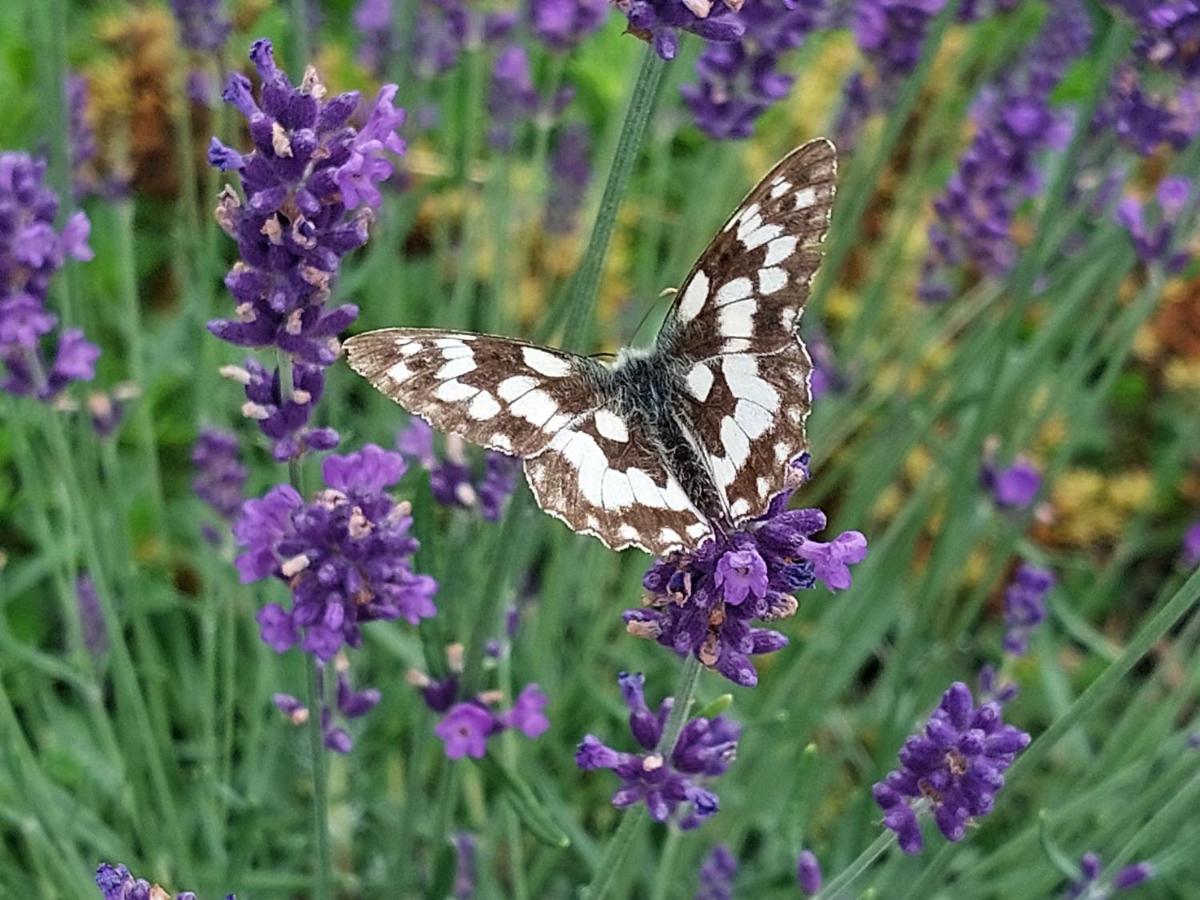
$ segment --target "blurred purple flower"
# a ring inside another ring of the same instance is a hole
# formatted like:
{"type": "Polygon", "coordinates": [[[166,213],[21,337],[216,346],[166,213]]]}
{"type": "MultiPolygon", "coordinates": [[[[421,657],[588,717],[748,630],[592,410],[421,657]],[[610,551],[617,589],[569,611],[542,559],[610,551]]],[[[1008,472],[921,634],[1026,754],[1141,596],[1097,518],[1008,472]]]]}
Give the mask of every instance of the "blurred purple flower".
{"type": "Polygon", "coordinates": [[[210,322],[209,330],[221,339],[243,347],[276,347],[294,360],[293,386],[282,385],[278,368],[271,376],[247,368],[248,415],[259,420],[264,432],[276,442],[276,458],[291,458],[306,449],[300,436],[310,414],[311,402],[324,386],[321,368],[332,364],[340,350],[336,336],[357,317],[357,307],[347,304],[328,311],[325,307],[343,256],[366,242],[373,209],[382,202],[377,185],[393,173],[393,158],[405,149],[396,131],[405,115],[393,107],[396,85],[384,85],[368,114],[361,131],[346,124],[360,103],[355,91],[329,98],[314,69],[308,68],[299,88],[276,66],[269,40],[257,40],[250,53],[262,82],[259,101],[254,98],[249,78],[233,73],[222,96],[246,117],[254,149],[245,155],[212,138],[208,161],[221,170],[236,172],[247,202],[228,186],[221,195],[216,214],[219,225],[238,242],[239,258],[224,281],[237,302],[235,318],[210,322]],[[288,407],[281,417],[270,414],[270,407],[288,407]]]}
{"type": "Polygon", "coordinates": [[[899,753],[900,767],[874,785],[873,796],[885,813],[884,825],[896,834],[901,851],[914,855],[924,848],[915,805],[929,804],[942,834],[950,841],[962,840],[969,820],[988,814],[993,808],[995,795],[1004,784],[1003,773],[1030,741],[1029,735],[1002,721],[1000,704],[992,702],[976,707],[968,686],[958,681],[947,690],[922,731],[909,737],[899,753]]]}
{"type": "Polygon", "coordinates": [[[1098,884],[1103,867],[1102,859],[1094,851],[1087,851],[1081,856],[1079,865],[1080,877],[1070,883],[1063,895],[1064,900],[1075,900],[1086,897],[1106,898],[1112,893],[1131,889],[1140,885],[1153,877],[1156,873],[1154,866],[1147,862],[1139,862],[1120,869],[1113,877],[1109,885],[1098,884]]]}
{"type": "Polygon", "coordinates": [[[185,48],[205,54],[216,55],[221,51],[232,28],[230,20],[223,14],[221,0],[171,0],[171,7],[177,23],[180,42],[185,48]]]}
{"type": "Polygon", "coordinates": [[[1182,564],[1187,568],[1193,568],[1200,565],[1200,520],[1196,520],[1185,532],[1182,541],[1182,564]]]}
{"type": "Polygon", "coordinates": [[[807,896],[814,896],[820,892],[822,885],[822,873],[818,859],[810,850],[804,849],[799,855],[797,865],[797,882],[802,892],[807,896]]]}
{"type": "Polygon", "coordinates": [[[602,26],[611,5],[611,0],[529,0],[528,8],[529,24],[534,36],[553,51],[568,51],[602,26]]]}
{"type": "Polygon", "coordinates": [[[484,14],[463,0],[421,0],[411,44],[411,52],[421,74],[431,76],[448,71],[457,64],[460,54],[470,47],[499,40],[511,33],[517,21],[516,12],[506,11],[484,14]]]}
{"type": "Polygon", "coordinates": [[[1194,0],[1115,0],[1115,4],[1123,9],[1133,20],[1138,29],[1138,36],[1134,44],[1134,52],[1154,66],[1177,73],[1190,80],[1200,78],[1200,5],[1194,0]]]}
{"type": "Polygon", "coordinates": [[[492,71],[487,105],[491,120],[490,140],[493,146],[499,149],[511,149],[513,126],[533,115],[538,109],[538,94],[533,84],[528,55],[524,47],[515,44],[504,48],[496,57],[492,71]]]}
{"type": "Polygon", "coordinates": [[[357,58],[360,64],[376,77],[382,76],[388,58],[395,52],[393,25],[393,13],[391,0],[359,0],[352,15],[353,23],[360,36],[357,58]]]}
{"type": "MultiPolygon", "coordinates": [[[[538,685],[531,683],[522,690],[510,709],[497,713],[488,705],[496,699],[495,695],[487,693],[450,705],[435,728],[435,734],[444,741],[446,756],[451,759],[459,759],[465,755],[481,759],[486,753],[488,738],[508,728],[513,728],[530,738],[537,738],[549,728],[550,723],[544,713],[548,700],[538,685]]],[[[431,682],[427,680],[423,689],[427,702],[431,702],[428,687],[448,687],[451,691],[441,690],[430,704],[436,709],[450,701],[458,690],[457,677],[443,682],[431,682]]]]}
{"type": "Polygon", "coordinates": [[[675,59],[678,47],[678,31],[686,30],[710,42],[729,42],[739,40],[745,28],[734,13],[742,4],[736,0],[612,0],[617,9],[628,18],[628,32],[653,45],[656,53],[664,60],[675,59]]]}
{"type": "Polygon", "coordinates": [[[928,231],[931,251],[924,264],[920,296],[930,302],[942,301],[956,295],[956,277],[949,271],[968,263],[990,276],[1005,275],[1016,259],[1016,248],[1009,232],[1019,205],[1042,187],[1038,159],[1045,150],[1063,147],[1069,135],[1069,118],[1052,107],[1049,99],[1071,62],[1087,50],[1092,34],[1090,15],[1079,0],[1064,0],[1054,6],[1039,35],[1019,66],[1005,71],[998,82],[983,92],[971,112],[977,131],[945,191],[933,204],[937,218],[928,231]]]}
{"type": "Polygon", "coordinates": [[[855,0],[852,28],[858,47],[871,61],[882,82],[891,83],[908,74],[914,69],[920,57],[929,24],[945,5],[946,0],[855,0]]]}
{"type": "Polygon", "coordinates": [[[108,636],[101,606],[95,585],[90,575],[85,572],[79,575],[76,580],[76,597],[84,646],[92,656],[98,658],[104,655],[108,648],[108,636]]]}
{"type": "Polygon", "coordinates": [[[1130,61],[1119,65],[1109,85],[1109,92],[1097,113],[1094,125],[1096,131],[1110,126],[1122,143],[1143,157],[1151,155],[1165,144],[1177,150],[1183,149],[1200,130],[1200,90],[1190,85],[1177,85],[1167,90],[1156,90],[1146,87],[1153,80],[1130,61]]]}
{"type": "Polygon", "coordinates": [[[523,689],[510,710],[499,717],[504,726],[514,728],[531,738],[536,738],[546,731],[551,723],[543,712],[549,700],[537,684],[530,684],[523,689]]]}
{"type": "Polygon", "coordinates": [[[1131,197],[1122,198],[1116,210],[1117,219],[1127,230],[1139,258],[1145,264],[1161,264],[1169,274],[1182,270],[1190,260],[1190,255],[1186,249],[1175,247],[1177,227],[1192,190],[1190,180],[1181,176],[1169,176],[1160,183],[1153,202],[1143,204],[1131,197]]]}
{"type": "Polygon", "coordinates": [[[294,460],[306,452],[334,449],[339,439],[337,432],[330,428],[313,428],[308,425],[314,407],[323,394],[325,383],[324,369],[321,365],[296,363],[290,368],[291,389],[285,394],[280,367],[269,370],[254,358],[248,358],[243,366],[223,366],[220,373],[242,385],[247,399],[241,409],[243,415],[257,422],[262,433],[272,441],[272,454],[277,461],[294,460]]]}
{"type": "Polygon", "coordinates": [[[1004,601],[1004,618],[1006,630],[1003,640],[1005,652],[1017,656],[1023,656],[1028,650],[1029,636],[1046,617],[1045,597],[1057,582],[1054,573],[1050,570],[1023,563],[1017,569],[1013,580],[1006,590],[1004,601]]]}
{"type": "Polygon", "coordinates": [[[94,166],[98,152],[94,129],[88,119],[88,81],[79,73],[71,73],[67,83],[69,118],[72,188],[75,199],[80,200],[96,192],[98,185],[94,166]]]}
{"type": "Polygon", "coordinates": [[[577,229],[578,218],[592,173],[590,159],[590,137],[586,127],[577,123],[566,126],[557,134],[550,158],[550,185],[546,202],[545,224],[546,230],[554,234],[569,234],[577,229]]]}
{"type": "Polygon", "coordinates": [[[216,512],[221,519],[231,521],[236,517],[244,501],[247,472],[240,459],[240,451],[236,436],[230,432],[209,428],[201,430],[193,447],[191,459],[195,472],[191,487],[197,496],[216,512]]]}
{"type": "Polygon", "coordinates": [[[486,754],[487,738],[501,728],[498,720],[482,703],[473,701],[456,704],[448,711],[435,728],[435,734],[444,742],[446,756],[451,759],[459,759],[465,756],[481,758],[486,754]]]}
{"type": "Polygon", "coordinates": [[[498,521],[515,489],[520,463],[518,459],[493,451],[484,451],[484,473],[479,478],[467,462],[465,444],[455,436],[447,437],[445,457],[440,456],[434,451],[434,430],[423,420],[414,416],[406,427],[397,434],[396,447],[409,462],[419,464],[429,472],[431,491],[436,501],[445,506],[479,509],[481,516],[487,521],[498,521]]]}
{"type": "Polygon", "coordinates": [[[981,668],[979,675],[979,689],[978,698],[981,703],[995,702],[1001,706],[1005,705],[1018,695],[1018,686],[1012,680],[998,681],[998,672],[992,664],[988,663],[981,668]]]}
{"type": "Polygon", "coordinates": [[[699,882],[695,900],[733,900],[733,883],[738,867],[737,861],[727,845],[719,844],[713,848],[699,871],[699,882]]]}
{"type": "Polygon", "coordinates": [[[825,7],[825,0],[754,0],[739,9],[735,17],[745,30],[739,40],[708,45],[697,62],[698,85],[684,85],[681,91],[698,127],[716,140],[751,137],[755,121],[772,105],[789,95],[794,77],[779,70],[782,54],[801,45],[808,34],[816,27],[825,7]]]}
{"type": "Polygon", "coordinates": [[[678,553],[654,563],[642,580],[648,594],[643,608],[625,611],[623,618],[630,634],[653,639],[681,655],[693,653],[706,665],[738,684],[749,688],[757,684],[757,673],[749,657],[780,650],[788,641],[780,632],[752,627],[753,619],[774,620],[791,616],[797,608],[794,592],[812,587],[818,579],[833,591],[850,587],[850,566],[866,558],[867,541],[859,531],[844,532],[829,544],[808,539],[826,527],[825,515],[818,509],[786,510],[787,495],[779,496],[767,515],[731,535],[710,540],[692,553],[678,553]]]}
{"type": "Polygon", "coordinates": [[[83,211],[71,215],[60,232],[53,227],[59,208],[59,197],[44,184],[46,162],[18,152],[0,153],[0,356],[8,372],[0,387],[11,394],[37,397],[45,402],[54,399],[72,380],[92,381],[100,350],[77,329],[64,329],[55,340],[51,335],[59,320],[45,307],[51,277],[70,259],[84,261],[93,258],[88,242],[90,225],[83,211]],[[53,363],[46,362],[53,351],[53,363]]]}
{"type": "Polygon", "coordinates": [[[370,443],[356,453],[326,458],[322,470],[327,487],[307,504],[290,485],[275,486],[261,499],[246,501],[232,531],[244,551],[235,561],[244,584],[273,575],[287,584],[292,594],[292,610],[270,603],[258,614],[263,640],[279,653],[300,642],[303,650],[326,662],[345,645],[360,646],[362,622],[403,618],[413,625],[437,612],[432,597],[438,588],[432,577],[412,573],[409,559],[419,545],[409,534],[411,520],[407,503],[398,503],[383,489],[399,480],[405,468],[402,458],[370,443]]]}
{"type": "Polygon", "coordinates": [[[587,734],[576,750],[576,764],[583,770],[611,769],[620,777],[622,784],[611,800],[619,810],[643,801],[652,818],[663,823],[683,807],[687,808],[678,823],[681,828],[695,827],[719,810],[718,796],[701,786],[700,779],[713,779],[724,773],[735,756],[741,730],[739,725],[724,717],[690,719],[683,727],[674,747],[664,755],[658,747],[673,702],[671,698],[664,699],[656,712],[651,712],[645,704],[643,675],[622,673],[619,677],[622,694],[630,711],[629,724],[633,736],[644,752],[629,753],[612,750],[593,735],[587,734]]]}
{"type": "Polygon", "coordinates": [[[995,503],[1002,508],[1025,509],[1033,503],[1040,491],[1042,480],[1040,471],[1031,461],[1024,457],[1017,457],[1011,466],[998,470],[991,461],[986,461],[981,472],[981,480],[985,489],[992,493],[995,503]]]}
{"type": "Polygon", "coordinates": [[[456,866],[453,893],[455,900],[471,900],[475,897],[476,885],[476,843],[474,838],[469,834],[461,832],[454,835],[454,841],[456,853],[456,866]]]}

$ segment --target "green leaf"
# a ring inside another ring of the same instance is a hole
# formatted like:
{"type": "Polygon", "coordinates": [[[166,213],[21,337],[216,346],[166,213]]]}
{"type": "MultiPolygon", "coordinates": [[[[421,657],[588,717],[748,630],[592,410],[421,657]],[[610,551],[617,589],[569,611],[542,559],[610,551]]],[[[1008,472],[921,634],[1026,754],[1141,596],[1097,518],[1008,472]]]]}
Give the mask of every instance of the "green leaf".
{"type": "Polygon", "coordinates": [[[570,840],[535,794],[529,784],[503,763],[491,756],[475,761],[490,779],[499,784],[506,798],[518,816],[533,836],[547,845],[561,849],[570,846],[570,840]]]}

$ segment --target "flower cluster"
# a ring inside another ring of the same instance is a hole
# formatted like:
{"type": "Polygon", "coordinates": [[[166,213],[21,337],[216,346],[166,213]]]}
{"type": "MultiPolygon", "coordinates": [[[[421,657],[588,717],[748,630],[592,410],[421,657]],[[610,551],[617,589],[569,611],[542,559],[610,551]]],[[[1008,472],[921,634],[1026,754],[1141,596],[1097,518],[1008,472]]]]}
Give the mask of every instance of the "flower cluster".
{"type": "Polygon", "coordinates": [[[572,49],[601,26],[609,10],[611,0],[530,0],[528,9],[529,25],[534,36],[552,50],[561,52],[572,49]]]}
{"type": "Polygon", "coordinates": [[[1128,890],[1140,885],[1155,876],[1155,870],[1152,864],[1143,861],[1124,867],[1115,874],[1108,885],[1098,883],[1103,867],[1102,859],[1095,852],[1089,851],[1082,855],[1079,865],[1080,876],[1069,884],[1064,894],[1064,900],[1074,900],[1085,897],[1102,900],[1119,891],[1128,890]]]}
{"type": "Polygon", "coordinates": [[[378,78],[382,73],[386,62],[394,51],[393,42],[393,13],[391,0],[360,0],[353,12],[352,21],[360,36],[357,59],[362,66],[378,78]]]}
{"type": "Polygon", "coordinates": [[[1189,200],[1191,185],[1188,179],[1181,176],[1164,178],[1158,187],[1153,203],[1142,203],[1131,197],[1123,198],[1116,209],[1117,218],[1128,232],[1138,256],[1147,265],[1155,263],[1162,264],[1167,272],[1179,272],[1188,262],[1191,256],[1186,250],[1174,248],[1175,234],[1182,213],[1189,200]]]}
{"type": "MultiPolygon", "coordinates": [[[[344,654],[339,654],[335,660],[337,678],[335,706],[331,707],[323,701],[319,713],[323,741],[326,748],[335,752],[345,754],[353,749],[353,742],[347,730],[340,722],[361,717],[377,706],[381,699],[381,691],[371,688],[360,691],[354,691],[349,678],[349,664],[344,654]]],[[[310,711],[294,696],[277,692],[272,699],[277,708],[295,725],[299,726],[308,722],[310,711]]],[[[325,698],[324,679],[324,669],[318,665],[316,672],[319,696],[325,698]]]]}
{"type": "Polygon", "coordinates": [[[502,39],[512,31],[517,21],[517,14],[511,10],[481,14],[464,0],[420,0],[410,51],[420,73],[427,76],[443,73],[454,67],[463,51],[482,42],[491,42],[502,39]]]}
{"type": "Polygon", "coordinates": [[[990,276],[1006,274],[1017,256],[1010,230],[1018,206],[1041,187],[1038,157],[1047,149],[1061,147],[1069,136],[1069,119],[1051,107],[1050,97],[1070,63],[1087,49],[1092,35],[1089,13],[1079,0],[1066,0],[1056,5],[1021,68],[1006,73],[1000,81],[982,94],[971,115],[978,129],[943,195],[933,202],[937,218],[928,231],[931,251],[924,265],[920,294],[925,301],[943,301],[954,295],[955,286],[947,270],[969,263],[990,276]]]}
{"type": "Polygon", "coordinates": [[[521,462],[517,459],[491,450],[484,453],[484,473],[478,478],[466,460],[464,443],[454,435],[447,438],[445,457],[440,457],[435,453],[433,431],[427,423],[414,416],[410,424],[397,435],[397,448],[406,459],[425,468],[430,473],[430,485],[433,496],[442,505],[478,509],[485,521],[498,521],[514,489],[521,462]]]}
{"type": "Polygon", "coordinates": [[[628,32],[652,44],[658,55],[665,60],[674,59],[678,49],[678,31],[688,31],[710,42],[732,42],[741,38],[745,28],[734,13],[742,6],[740,0],[613,0],[614,4],[628,19],[628,32]]]}
{"type": "Polygon", "coordinates": [[[1148,86],[1147,74],[1141,71],[1129,60],[1118,66],[1109,85],[1108,93],[1096,115],[1096,128],[1110,127],[1122,143],[1141,156],[1149,156],[1165,144],[1178,150],[1183,149],[1200,130],[1200,91],[1188,85],[1180,85],[1166,91],[1158,91],[1148,86]]]}
{"type": "MultiPolygon", "coordinates": [[[[157,884],[153,885],[144,879],[134,877],[127,867],[121,864],[116,865],[101,863],[96,869],[95,882],[104,900],[196,900],[195,892],[187,891],[172,895],[157,884]]],[[[225,900],[237,900],[233,894],[228,894],[225,900]]]]}
{"type": "Polygon", "coordinates": [[[741,9],[736,15],[744,30],[740,40],[708,45],[696,64],[700,84],[683,86],[682,94],[699,128],[716,139],[744,138],[751,136],[755,121],[774,103],[787,97],[795,78],[779,69],[782,54],[799,46],[815,27],[825,5],[824,0],[758,0],[741,9]]]}
{"type": "Polygon", "coordinates": [[[579,124],[572,124],[565,127],[557,134],[549,161],[550,180],[545,213],[545,229],[552,234],[568,234],[575,231],[578,225],[578,218],[592,174],[589,157],[590,149],[590,140],[587,128],[579,124]]]}
{"type": "Polygon", "coordinates": [[[930,22],[945,6],[947,0],[857,0],[854,6],[852,28],[858,47],[870,60],[881,83],[891,85],[914,69],[919,59],[930,22]]]}
{"type": "MultiPolygon", "coordinates": [[[[259,420],[265,433],[274,440],[276,458],[293,458],[313,443],[304,433],[313,400],[323,389],[325,368],[338,358],[337,335],[357,317],[357,307],[347,304],[328,311],[325,306],[342,257],[366,242],[373,210],[382,203],[378,185],[395,171],[391,157],[404,153],[405,145],[395,130],[404,122],[404,111],[393,107],[396,85],[383,86],[360,131],[346,124],[360,104],[356,91],[325,99],[325,90],[311,66],[297,88],[275,64],[270,41],[254,41],[250,55],[262,81],[260,100],[255,100],[248,77],[233,73],[222,96],[245,116],[255,149],[244,155],[213,138],[208,160],[221,170],[237,172],[246,201],[228,187],[221,195],[216,218],[223,229],[238,242],[239,257],[225,281],[237,302],[236,318],[209,322],[209,330],[223,340],[243,347],[275,347],[295,361],[287,382],[278,368],[270,375],[246,366],[247,414],[259,420]]],[[[332,445],[323,439],[321,450],[332,445]]]]}
{"type": "Polygon", "coordinates": [[[403,618],[413,624],[435,614],[436,583],[431,577],[412,573],[409,560],[419,544],[408,532],[412,522],[408,503],[398,503],[383,489],[398,482],[406,467],[400,455],[369,444],[356,453],[326,457],[322,469],[326,488],[306,503],[292,486],[273,487],[263,498],[246,501],[232,531],[244,551],[235,561],[244,584],[272,576],[288,584],[293,599],[290,611],[275,603],[267,604],[257,615],[263,640],[279,653],[297,644],[324,662],[332,658],[344,645],[360,646],[362,622],[403,618]]]}
{"type": "Polygon", "coordinates": [[[201,430],[193,446],[191,458],[195,473],[192,483],[193,492],[223,520],[231,521],[236,517],[244,501],[247,472],[240,459],[239,446],[236,436],[229,432],[208,428],[201,430]]]}
{"type": "Polygon", "coordinates": [[[1134,46],[1135,53],[1158,67],[1175,71],[1188,79],[1200,78],[1200,5],[1193,0],[1115,0],[1132,19],[1140,30],[1134,46]]]}
{"type": "Polygon", "coordinates": [[[821,868],[818,859],[812,851],[805,849],[800,852],[797,862],[797,882],[802,892],[807,896],[814,896],[820,892],[823,880],[821,868]]]}
{"type": "Polygon", "coordinates": [[[730,535],[712,539],[692,553],[677,553],[652,565],[642,580],[648,594],[643,608],[625,611],[624,620],[629,633],[652,639],[682,655],[693,653],[707,666],[740,685],[752,688],[759,678],[749,656],[777,651],[788,644],[784,634],[752,626],[753,619],[774,620],[792,616],[798,607],[793,594],[820,581],[832,590],[843,590],[851,585],[850,565],[861,562],[867,554],[867,539],[857,531],[844,532],[827,544],[810,538],[827,527],[824,514],[818,509],[785,510],[787,495],[780,495],[766,516],[730,535]]]}
{"type": "Polygon", "coordinates": [[[1006,629],[1003,642],[1005,651],[1013,656],[1023,656],[1028,650],[1029,635],[1046,617],[1045,597],[1057,582],[1053,571],[1022,563],[1018,568],[1012,581],[1006,590],[1004,600],[1004,619],[1006,629]]]}
{"type": "Polygon", "coordinates": [[[927,805],[932,807],[936,824],[949,841],[962,840],[969,820],[990,813],[995,795],[1005,783],[1002,774],[1029,743],[1030,735],[1002,722],[1001,704],[990,701],[977,707],[967,685],[957,681],[947,690],[921,733],[908,737],[899,755],[900,767],[873,786],[873,797],[885,813],[884,824],[896,834],[901,850],[907,854],[919,853],[924,846],[917,813],[927,805]]]}
{"type": "Polygon", "coordinates": [[[74,212],[60,232],[53,225],[59,209],[59,197],[44,184],[46,162],[21,152],[0,152],[0,356],[7,373],[0,386],[11,394],[33,396],[45,401],[53,400],[73,381],[92,381],[99,350],[79,329],[63,329],[56,340],[51,336],[59,320],[45,305],[52,276],[70,259],[84,261],[93,258],[88,243],[90,224],[84,213],[74,212]],[[52,363],[46,364],[48,346],[56,344],[52,363]]]}
{"type": "Polygon", "coordinates": [[[628,753],[611,749],[593,735],[587,735],[577,748],[576,763],[583,770],[612,769],[623,782],[612,798],[612,804],[620,810],[643,801],[653,819],[665,822],[686,804],[687,808],[678,823],[681,828],[693,828],[719,810],[719,797],[699,784],[700,779],[717,777],[724,773],[735,756],[741,732],[740,725],[722,716],[690,719],[683,727],[673,748],[660,748],[665,724],[673,704],[672,698],[665,698],[653,713],[645,704],[643,675],[622,673],[619,677],[621,692],[630,711],[629,728],[644,752],[628,753]]]}
{"type": "Polygon", "coordinates": [[[698,888],[695,896],[697,900],[733,900],[733,883],[738,867],[737,860],[727,845],[718,844],[712,850],[699,871],[698,888]]]}
{"type": "Polygon", "coordinates": [[[223,15],[220,0],[171,0],[171,8],[177,22],[180,43],[186,48],[205,54],[216,54],[221,51],[232,28],[231,22],[223,15]]]}
{"type": "Polygon", "coordinates": [[[457,702],[447,708],[435,729],[435,734],[443,741],[447,758],[458,759],[463,757],[482,758],[486,753],[488,739],[508,728],[514,728],[530,738],[537,738],[549,728],[549,722],[544,712],[548,699],[538,685],[531,683],[524,688],[507,711],[495,712],[491,705],[500,698],[489,691],[465,701],[457,702]]]}
{"type": "Polygon", "coordinates": [[[991,493],[995,503],[1001,508],[1012,509],[1024,509],[1034,502],[1041,488],[1042,480],[1040,470],[1027,458],[1020,456],[1014,460],[1013,465],[1003,468],[997,468],[991,460],[986,461],[981,472],[981,480],[984,488],[991,493]]]}

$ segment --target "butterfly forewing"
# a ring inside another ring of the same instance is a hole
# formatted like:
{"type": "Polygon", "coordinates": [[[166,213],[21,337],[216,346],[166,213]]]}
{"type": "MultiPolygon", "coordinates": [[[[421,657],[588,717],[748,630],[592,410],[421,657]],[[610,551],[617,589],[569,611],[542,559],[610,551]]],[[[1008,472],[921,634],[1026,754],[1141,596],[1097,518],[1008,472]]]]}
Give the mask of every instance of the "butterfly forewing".
{"type": "Polygon", "coordinates": [[[810,405],[808,378],[812,365],[796,330],[820,259],[820,246],[827,231],[835,188],[836,153],[831,142],[817,139],[790,153],[760,182],[707,247],[683,285],[659,336],[659,351],[679,361],[686,421],[706,453],[715,479],[735,520],[762,514],[773,497],[788,486],[792,459],[807,448],[804,424],[810,405]]]}

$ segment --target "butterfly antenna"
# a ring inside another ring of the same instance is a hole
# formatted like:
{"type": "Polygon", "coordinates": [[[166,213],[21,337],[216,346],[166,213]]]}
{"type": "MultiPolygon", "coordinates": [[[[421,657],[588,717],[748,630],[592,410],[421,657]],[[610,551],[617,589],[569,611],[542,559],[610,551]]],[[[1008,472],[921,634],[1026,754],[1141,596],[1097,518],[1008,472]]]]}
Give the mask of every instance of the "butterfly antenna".
{"type": "MultiPolygon", "coordinates": [[[[647,309],[640,320],[631,338],[631,342],[636,338],[646,323],[650,315],[655,309],[657,304],[652,304],[647,309]]],[[[660,292],[657,299],[661,299],[664,297],[673,296],[678,292],[678,288],[667,288],[660,292]]]]}

